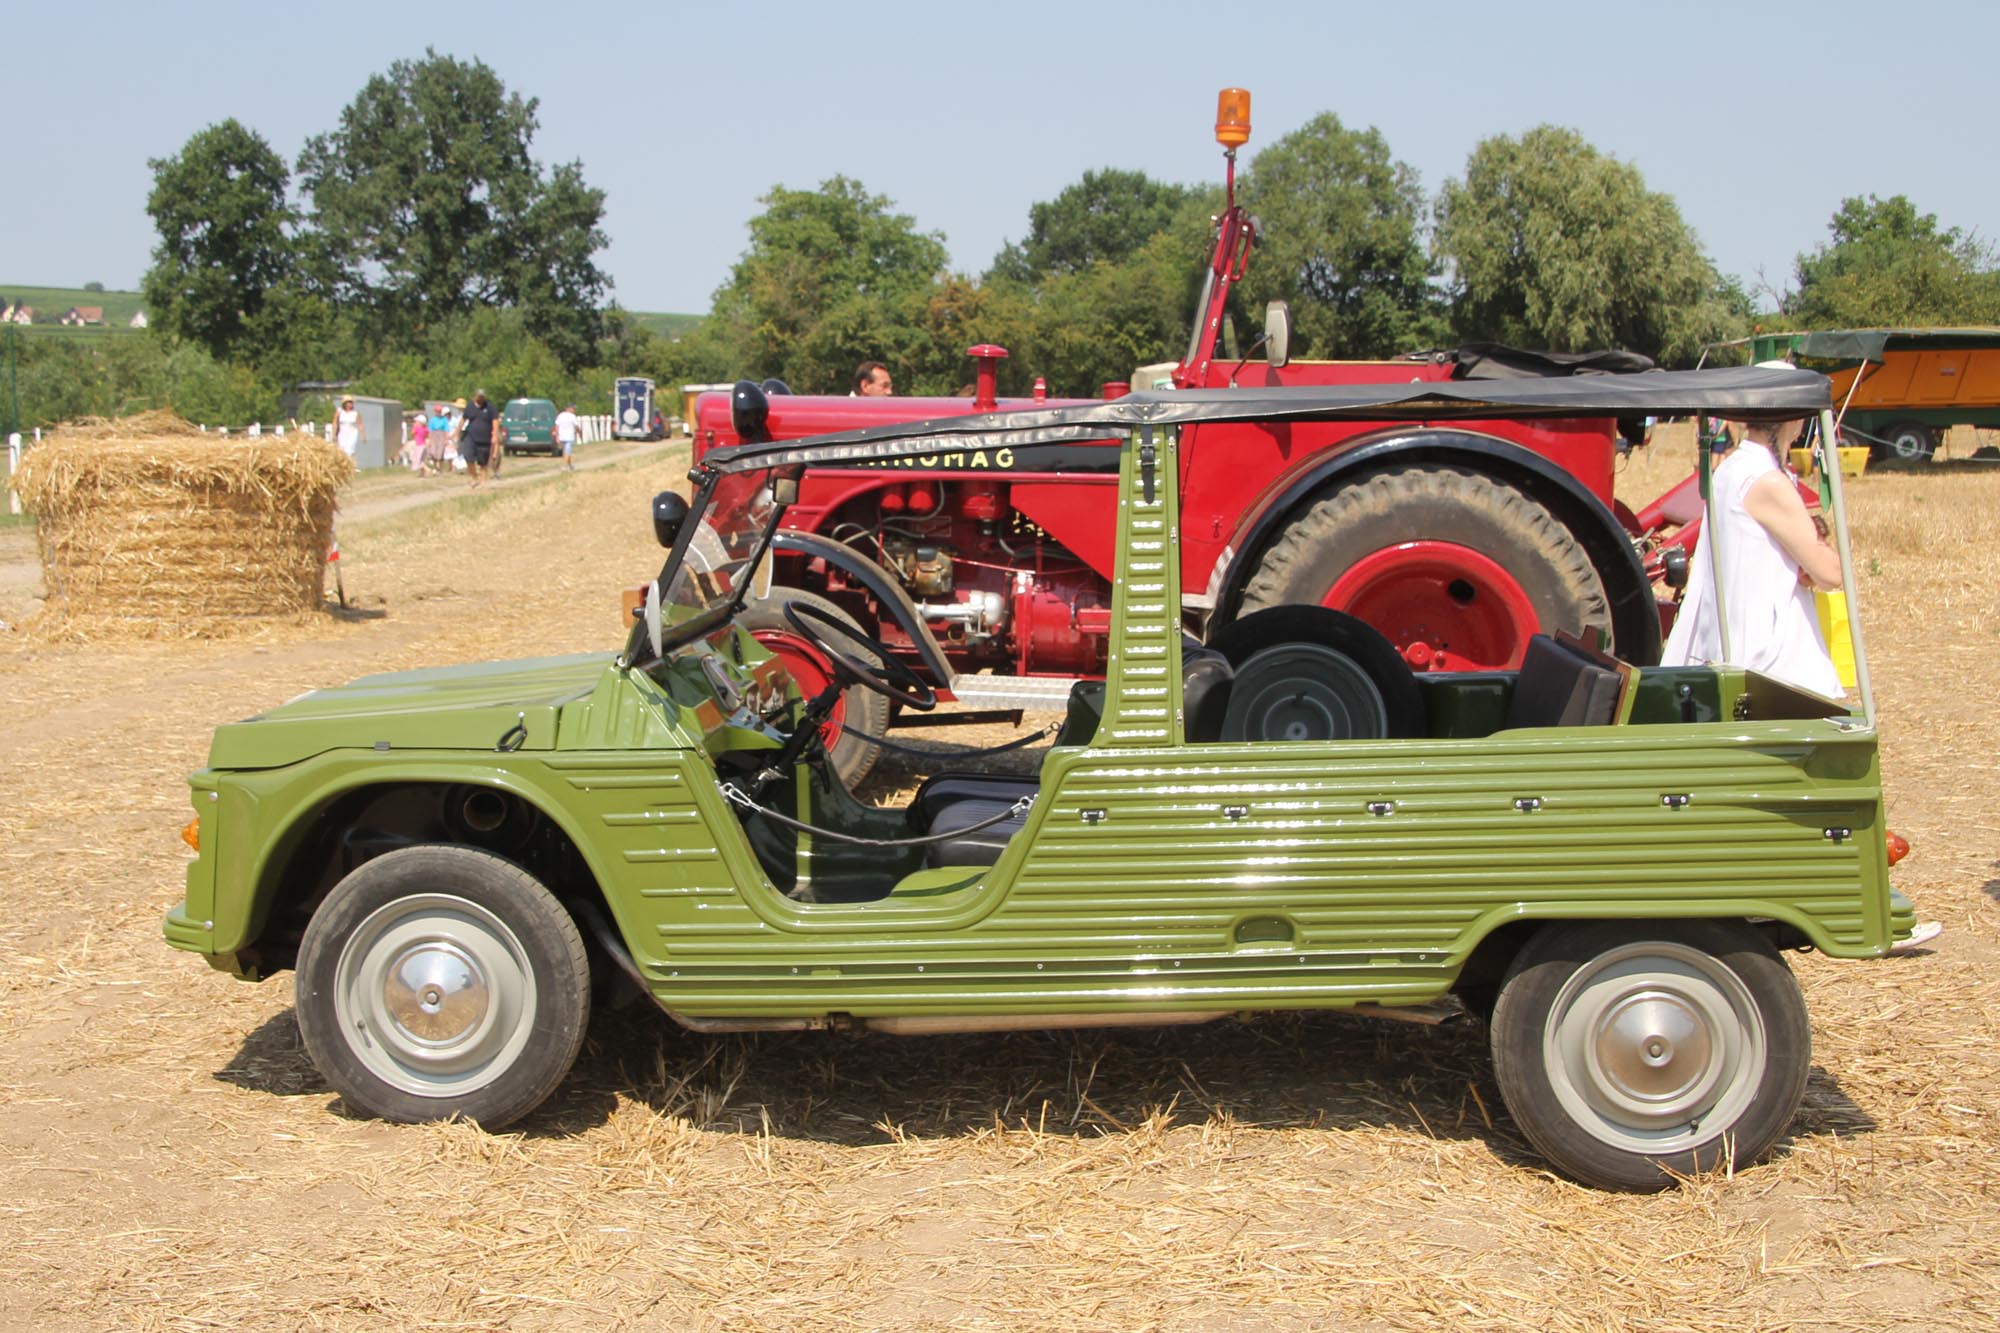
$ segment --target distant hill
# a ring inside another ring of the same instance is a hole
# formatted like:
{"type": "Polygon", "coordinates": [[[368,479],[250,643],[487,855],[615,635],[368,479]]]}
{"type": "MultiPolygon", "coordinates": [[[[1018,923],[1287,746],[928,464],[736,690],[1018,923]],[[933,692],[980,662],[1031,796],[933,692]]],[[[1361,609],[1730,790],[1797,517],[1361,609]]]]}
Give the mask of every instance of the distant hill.
{"type": "Polygon", "coordinates": [[[705,316],[697,315],[651,312],[626,311],[637,325],[668,338],[677,338],[701,323],[705,316]]]}
{"type": "Polygon", "coordinates": [[[139,292],[117,291],[90,292],[82,289],[28,286],[0,282],[0,304],[9,301],[28,305],[37,311],[37,323],[31,327],[39,334],[73,306],[102,306],[107,324],[112,329],[125,330],[133,314],[144,307],[144,298],[139,292]]]}

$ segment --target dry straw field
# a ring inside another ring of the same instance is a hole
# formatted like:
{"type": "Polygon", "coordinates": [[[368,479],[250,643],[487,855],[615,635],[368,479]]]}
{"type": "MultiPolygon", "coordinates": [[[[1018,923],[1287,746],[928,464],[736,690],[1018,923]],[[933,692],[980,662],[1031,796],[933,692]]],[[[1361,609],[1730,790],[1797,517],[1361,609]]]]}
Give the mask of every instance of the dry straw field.
{"type": "MultiPolygon", "coordinates": [[[[1815,1066],[1804,1109],[1771,1163],[1642,1198],[1596,1194],[1550,1176],[1503,1116],[1478,1032],[1335,1018],[1286,1018],[1181,1031],[932,1038],[694,1038],[641,1011],[599,1015],[577,1074],[520,1132],[492,1136],[466,1126],[396,1127],[347,1118],[301,1052],[286,979],[245,987],[163,947],[158,920],[179,894],[186,786],[214,724],[367,670],[610,646],[619,586],[653,569],[645,500],[674,470],[659,453],[646,460],[342,528],[352,615],[247,641],[136,642],[112,632],[78,644],[0,634],[10,720],[0,741],[0,1104],[0,1327],[11,1329],[540,1329],[1589,1330],[1990,1329],[2000,1323],[2000,858],[2000,706],[1989,694],[2000,657],[2000,468],[1867,477],[1853,488],[1860,588],[1882,707],[1892,822],[1916,847],[1896,878],[1947,931],[1928,953],[1866,965],[1795,959],[1814,1017],[1815,1066]]],[[[1643,459],[1624,487],[1643,499],[1669,473],[1672,460],[1643,459]]],[[[0,619],[18,625],[28,605],[20,588],[0,588],[0,619]]]]}

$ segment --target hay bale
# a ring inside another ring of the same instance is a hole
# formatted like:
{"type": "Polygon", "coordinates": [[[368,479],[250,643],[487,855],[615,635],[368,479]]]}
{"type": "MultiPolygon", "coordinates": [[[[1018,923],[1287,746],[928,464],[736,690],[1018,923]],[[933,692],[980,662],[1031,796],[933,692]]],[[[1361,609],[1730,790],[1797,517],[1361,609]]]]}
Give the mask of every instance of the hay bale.
{"type": "Polygon", "coordinates": [[[306,435],[249,439],[209,436],[167,411],[114,420],[94,420],[67,427],[28,453],[14,485],[34,516],[50,601],[36,627],[89,638],[101,633],[157,638],[222,636],[323,609],[325,570],[339,488],[355,466],[337,447],[306,435]]]}

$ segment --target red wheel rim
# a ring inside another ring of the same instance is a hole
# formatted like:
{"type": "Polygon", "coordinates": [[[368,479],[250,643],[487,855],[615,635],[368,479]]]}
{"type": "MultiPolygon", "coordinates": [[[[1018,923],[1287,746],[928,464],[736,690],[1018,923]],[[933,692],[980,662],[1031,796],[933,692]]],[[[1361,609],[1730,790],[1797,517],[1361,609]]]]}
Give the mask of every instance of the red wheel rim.
{"type": "MultiPolygon", "coordinates": [[[[794,679],[805,698],[810,699],[822,691],[833,678],[832,663],[817,647],[799,635],[783,630],[759,630],[752,633],[757,642],[777,656],[794,679]]],[[[830,752],[841,736],[845,715],[845,692],[837,699],[822,731],[822,741],[830,752]]]]}
{"type": "Polygon", "coordinates": [[[1441,671],[1510,669],[1520,666],[1529,637],[1540,629],[1539,617],[1523,587],[1505,568],[1486,555],[1456,543],[1424,539],[1382,548],[1363,557],[1339,577],[1323,598],[1323,605],[1355,615],[1386,634],[1413,669],[1441,671]]]}

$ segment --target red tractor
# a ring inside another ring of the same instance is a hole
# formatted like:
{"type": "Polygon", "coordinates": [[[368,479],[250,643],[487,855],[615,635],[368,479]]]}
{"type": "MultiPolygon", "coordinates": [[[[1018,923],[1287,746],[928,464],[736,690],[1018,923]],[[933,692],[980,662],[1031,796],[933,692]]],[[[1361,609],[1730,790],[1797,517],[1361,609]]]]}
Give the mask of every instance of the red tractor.
{"type": "MultiPolygon", "coordinates": [[[[1187,625],[1236,665],[1235,727],[1251,734],[1340,734],[1347,713],[1381,709],[1367,695],[1394,696],[1378,659],[1391,648],[1412,673],[1513,668],[1537,630],[1599,631],[1625,659],[1657,661],[1663,619],[1633,539],[1638,526],[1612,500],[1619,431],[1613,420],[1521,422],[1455,419],[1428,423],[1192,426],[1180,440],[1182,584],[1187,625]],[[1346,680],[1340,659],[1376,664],[1346,680]],[[1275,613],[1301,604],[1346,614],[1275,613]],[[1350,616],[1381,632],[1356,636],[1350,616]]],[[[1103,675],[1110,615],[1117,449],[1109,442],[1079,441],[1036,452],[944,453],[892,468],[811,470],[776,548],[774,588],[758,616],[758,636],[786,659],[808,694],[824,684],[830,667],[782,616],[785,601],[810,601],[906,656],[952,697],[976,708],[1060,707],[1074,678],[1103,675]]],[[[1376,362],[1291,362],[1288,314],[1279,302],[1267,311],[1263,361],[1217,359],[1227,297],[1245,270],[1258,225],[1234,200],[1235,150],[1248,136],[1248,94],[1225,90],[1216,132],[1228,165],[1228,196],[1187,352],[1170,373],[1175,389],[1372,382],[1641,369],[1651,363],[1618,353],[1562,358],[1487,348],[1376,362]]],[[[696,406],[694,455],[747,438],[785,439],[911,420],[1058,405],[1058,400],[997,398],[999,348],[980,345],[975,398],[790,396],[773,382],[703,395],[696,406]]],[[[856,686],[831,725],[836,768],[851,783],[873,766],[888,706],[856,686]]],[[[1376,724],[1396,728],[1393,697],[1376,724]]]]}

